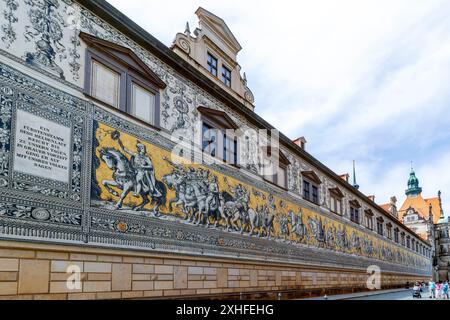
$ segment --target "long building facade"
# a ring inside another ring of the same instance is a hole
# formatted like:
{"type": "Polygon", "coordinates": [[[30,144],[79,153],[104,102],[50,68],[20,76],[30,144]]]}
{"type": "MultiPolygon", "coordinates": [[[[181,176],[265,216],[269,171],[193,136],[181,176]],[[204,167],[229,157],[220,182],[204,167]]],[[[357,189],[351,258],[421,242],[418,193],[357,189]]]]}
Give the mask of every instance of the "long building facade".
{"type": "Polygon", "coordinates": [[[305,151],[303,138],[294,142],[279,133],[279,148],[259,148],[255,136],[259,129],[275,129],[255,113],[255,99],[236,59],[241,47],[224,21],[203,8],[198,8],[199,27],[192,33],[189,27],[177,35],[171,49],[161,43],[105,1],[69,0],[13,0],[0,3],[0,145],[0,298],[99,299],[216,296],[324,289],[335,290],[367,288],[368,271],[375,266],[381,271],[381,287],[393,287],[432,276],[432,247],[401,222],[305,151]],[[262,163],[274,153],[278,162],[275,172],[264,172],[262,163]],[[70,286],[66,280],[75,273],[79,275],[80,285],[70,286]],[[241,133],[231,137],[220,135],[228,130],[241,133]],[[198,149],[209,152],[210,157],[198,153],[198,149]],[[226,162],[211,161],[218,158],[226,162]]]}

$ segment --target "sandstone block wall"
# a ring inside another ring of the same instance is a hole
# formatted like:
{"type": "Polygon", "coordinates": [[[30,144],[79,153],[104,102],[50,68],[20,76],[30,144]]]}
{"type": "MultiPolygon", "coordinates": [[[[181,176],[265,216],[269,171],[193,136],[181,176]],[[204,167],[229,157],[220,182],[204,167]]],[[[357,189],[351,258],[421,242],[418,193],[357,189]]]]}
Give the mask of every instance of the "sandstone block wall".
{"type": "MultiPolygon", "coordinates": [[[[226,297],[226,294],[235,294],[257,292],[267,292],[283,290],[301,290],[305,291],[323,288],[335,289],[340,288],[364,288],[368,275],[362,270],[330,270],[294,265],[278,265],[226,260],[199,258],[170,254],[164,255],[127,251],[111,250],[53,245],[47,245],[2,241],[0,245],[0,299],[119,299],[142,298],[161,298],[213,296],[226,297]],[[81,271],[82,288],[78,290],[68,290],[66,283],[69,274],[66,272],[69,265],[78,265],[81,271]]],[[[404,284],[408,281],[423,280],[411,275],[382,274],[382,282],[384,287],[404,284]]]]}

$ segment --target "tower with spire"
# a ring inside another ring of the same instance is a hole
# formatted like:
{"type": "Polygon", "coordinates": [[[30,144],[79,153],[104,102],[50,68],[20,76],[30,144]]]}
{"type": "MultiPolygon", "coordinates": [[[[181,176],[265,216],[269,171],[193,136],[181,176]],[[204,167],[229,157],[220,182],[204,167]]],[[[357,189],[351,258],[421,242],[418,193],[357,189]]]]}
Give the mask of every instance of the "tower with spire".
{"type": "Polygon", "coordinates": [[[416,197],[422,193],[422,189],[419,185],[419,181],[417,177],[416,176],[414,169],[411,162],[411,167],[410,174],[407,185],[407,189],[406,189],[405,193],[407,197],[416,197]]]}
{"type": "Polygon", "coordinates": [[[353,187],[358,190],[360,186],[357,184],[356,179],[356,173],[355,164],[355,160],[353,160],[353,187]]]}

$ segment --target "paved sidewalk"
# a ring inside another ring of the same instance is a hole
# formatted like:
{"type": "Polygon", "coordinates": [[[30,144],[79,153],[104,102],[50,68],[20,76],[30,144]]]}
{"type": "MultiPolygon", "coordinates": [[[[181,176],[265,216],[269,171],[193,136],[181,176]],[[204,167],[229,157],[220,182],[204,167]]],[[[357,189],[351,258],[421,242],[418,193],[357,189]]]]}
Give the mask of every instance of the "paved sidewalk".
{"type": "Polygon", "coordinates": [[[400,292],[409,292],[412,290],[410,289],[399,288],[397,289],[382,290],[372,291],[359,292],[353,293],[345,294],[329,296],[328,295],[326,299],[323,297],[318,297],[302,299],[301,300],[343,300],[355,298],[360,298],[386,294],[400,292]]]}

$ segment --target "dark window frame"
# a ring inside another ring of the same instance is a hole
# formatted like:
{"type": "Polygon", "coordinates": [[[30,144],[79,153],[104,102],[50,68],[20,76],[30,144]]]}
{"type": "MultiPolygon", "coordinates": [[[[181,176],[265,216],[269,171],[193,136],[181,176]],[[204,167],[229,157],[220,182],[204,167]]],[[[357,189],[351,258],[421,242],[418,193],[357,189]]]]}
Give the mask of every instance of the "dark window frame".
{"type": "Polygon", "coordinates": [[[318,184],[305,177],[302,177],[302,198],[314,204],[319,205],[320,205],[320,184],[318,184]]]}
{"type": "Polygon", "coordinates": [[[360,224],[360,208],[357,208],[353,206],[350,206],[350,220],[355,223],[360,224]]]}
{"type": "Polygon", "coordinates": [[[222,81],[226,86],[231,88],[231,77],[232,73],[231,69],[230,69],[224,65],[222,65],[221,79],[222,81]]]}
{"type": "Polygon", "coordinates": [[[239,158],[239,150],[238,137],[235,135],[229,136],[227,130],[235,130],[238,128],[231,119],[223,112],[202,107],[197,108],[201,115],[201,150],[204,152],[207,146],[205,144],[204,127],[207,126],[209,130],[216,130],[215,136],[219,138],[215,143],[217,153],[213,157],[229,165],[239,168],[238,160],[239,158]],[[234,161],[231,162],[226,159],[226,139],[233,141],[234,151],[233,149],[234,161]]]}
{"type": "Polygon", "coordinates": [[[209,52],[207,52],[207,69],[209,72],[211,74],[216,77],[218,77],[218,62],[219,60],[213,55],[209,52]],[[215,65],[212,64],[212,62],[215,62],[215,65]]]}
{"type": "Polygon", "coordinates": [[[316,205],[320,205],[320,188],[321,182],[319,178],[315,172],[311,171],[303,171],[302,174],[301,178],[302,184],[302,198],[316,205]]]}
{"type": "Polygon", "coordinates": [[[354,200],[353,200],[349,202],[350,208],[350,220],[355,223],[360,224],[361,224],[361,216],[360,218],[361,212],[361,206],[358,201],[354,200]]]}
{"type": "Polygon", "coordinates": [[[384,236],[384,220],[380,217],[376,219],[377,223],[377,233],[382,236],[384,236]]]}

